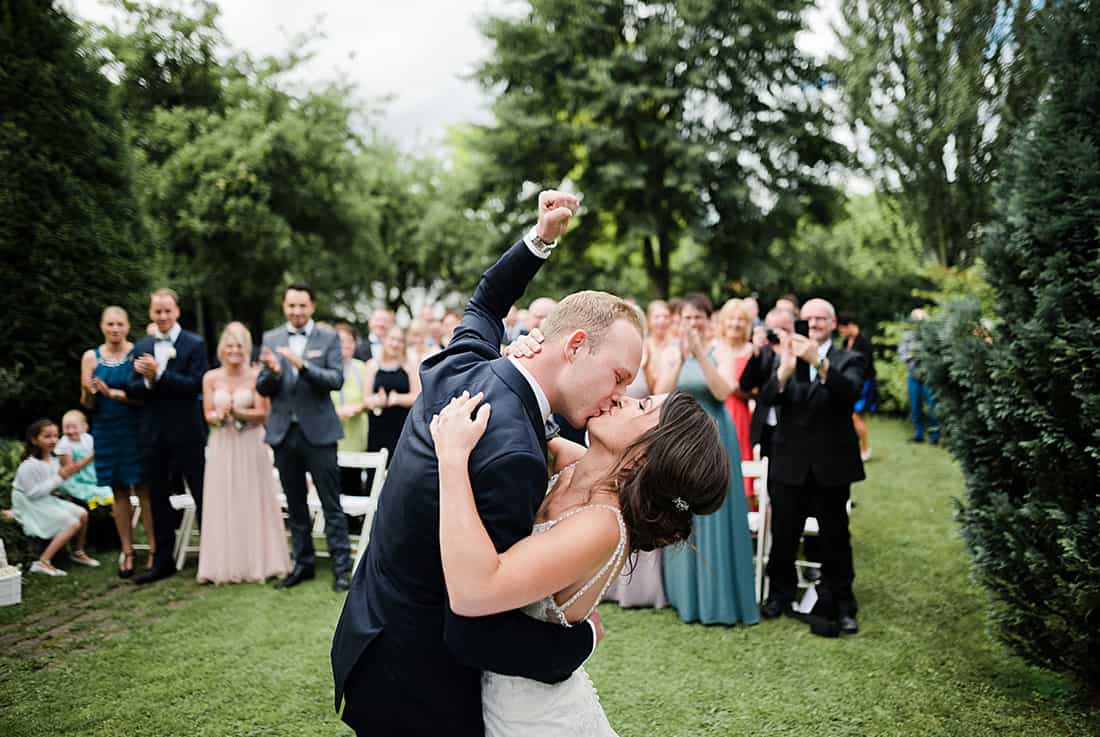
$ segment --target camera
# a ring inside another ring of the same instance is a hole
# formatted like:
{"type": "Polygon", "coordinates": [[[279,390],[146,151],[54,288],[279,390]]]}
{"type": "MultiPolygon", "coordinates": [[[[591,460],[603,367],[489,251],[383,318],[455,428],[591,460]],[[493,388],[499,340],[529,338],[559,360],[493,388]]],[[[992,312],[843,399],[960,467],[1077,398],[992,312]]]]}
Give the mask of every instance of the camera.
{"type": "Polygon", "coordinates": [[[767,342],[772,345],[777,345],[780,343],[780,339],[778,335],[773,328],[767,328],[765,333],[767,342]]]}

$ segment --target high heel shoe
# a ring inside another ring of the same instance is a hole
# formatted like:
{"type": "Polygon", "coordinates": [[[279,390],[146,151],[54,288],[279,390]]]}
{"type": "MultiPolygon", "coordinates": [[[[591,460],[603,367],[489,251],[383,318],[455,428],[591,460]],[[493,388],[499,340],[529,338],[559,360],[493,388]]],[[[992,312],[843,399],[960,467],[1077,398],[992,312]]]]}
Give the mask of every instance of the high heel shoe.
{"type": "Polygon", "coordinates": [[[119,578],[124,579],[129,579],[134,575],[133,554],[132,552],[130,553],[123,553],[123,559],[120,563],[118,573],[119,578]]]}

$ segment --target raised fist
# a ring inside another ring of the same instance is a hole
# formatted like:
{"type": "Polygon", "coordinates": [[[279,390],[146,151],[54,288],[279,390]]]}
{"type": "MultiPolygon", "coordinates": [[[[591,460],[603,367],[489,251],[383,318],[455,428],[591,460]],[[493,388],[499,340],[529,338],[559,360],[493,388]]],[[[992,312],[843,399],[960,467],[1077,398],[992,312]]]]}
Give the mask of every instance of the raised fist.
{"type": "Polygon", "coordinates": [[[555,190],[547,190],[539,193],[539,212],[537,230],[539,237],[546,242],[555,242],[566,231],[570,218],[579,210],[579,200],[575,195],[555,190]]]}

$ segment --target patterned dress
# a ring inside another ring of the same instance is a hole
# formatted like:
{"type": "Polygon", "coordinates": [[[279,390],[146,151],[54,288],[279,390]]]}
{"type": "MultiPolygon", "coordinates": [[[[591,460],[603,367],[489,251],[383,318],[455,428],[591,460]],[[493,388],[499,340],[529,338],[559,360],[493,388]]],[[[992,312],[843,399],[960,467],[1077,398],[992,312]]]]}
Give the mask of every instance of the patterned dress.
{"type": "MultiPolygon", "coordinates": [[[[91,424],[96,453],[94,462],[96,476],[99,484],[116,488],[143,483],[144,479],[139,437],[140,409],[126,403],[96,394],[95,407],[91,415],[91,424]]],[[[124,389],[133,367],[133,351],[120,360],[109,360],[96,348],[95,353],[97,361],[93,374],[113,389],[124,389]]]]}

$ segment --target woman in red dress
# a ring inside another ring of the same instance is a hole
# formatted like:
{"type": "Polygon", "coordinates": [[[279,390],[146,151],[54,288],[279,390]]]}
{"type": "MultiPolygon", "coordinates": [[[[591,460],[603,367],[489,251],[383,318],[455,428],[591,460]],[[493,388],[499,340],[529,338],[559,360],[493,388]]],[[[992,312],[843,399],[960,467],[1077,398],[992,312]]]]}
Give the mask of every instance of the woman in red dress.
{"type": "MultiPolygon", "coordinates": [[[[731,349],[734,355],[733,374],[734,391],[727,397],[725,404],[736,429],[740,447],[742,460],[753,460],[753,454],[750,433],[752,411],[748,402],[755,394],[744,392],[739,388],[739,380],[753,352],[751,341],[753,322],[750,308],[740,300],[730,300],[721,309],[719,315],[719,339],[731,349]]],[[[751,479],[745,478],[745,493],[749,500],[749,507],[753,509],[755,496],[751,479]]]]}

